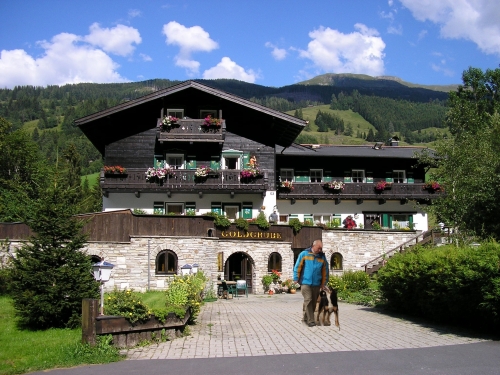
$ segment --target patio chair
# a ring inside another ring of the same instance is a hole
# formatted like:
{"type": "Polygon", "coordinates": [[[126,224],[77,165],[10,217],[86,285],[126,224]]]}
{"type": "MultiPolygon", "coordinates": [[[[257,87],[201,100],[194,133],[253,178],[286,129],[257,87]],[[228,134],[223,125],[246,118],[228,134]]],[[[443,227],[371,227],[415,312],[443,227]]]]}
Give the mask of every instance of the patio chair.
{"type": "Polygon", "coordinates": [[[239,297],[239,291],[242,290],[243,290],[247,298],[248,298],[248,289],[247,284],[245,280],[237,280],[236,285],[236,296],[239,297]]]}
{"type": "Polygon", "coordinates": [[[222,289],[222,298],[229,299],[229,294],[231,294],[231,299],[235,297],[234,296],[236,292],[235,286],[231,285],[228,285],[224,279],[221,283],[222,289]]]}

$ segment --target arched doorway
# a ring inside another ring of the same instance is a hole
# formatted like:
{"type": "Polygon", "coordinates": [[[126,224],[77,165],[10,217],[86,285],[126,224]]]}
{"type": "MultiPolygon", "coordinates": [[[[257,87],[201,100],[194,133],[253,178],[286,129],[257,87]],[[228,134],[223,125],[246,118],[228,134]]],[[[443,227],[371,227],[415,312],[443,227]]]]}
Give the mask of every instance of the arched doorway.
{"type": "Polygon", "coordinates": [[[224,272],[224,276],[225,280],[231,281],[235,281],[239,279],[246,280],[247,285],[249,293],[252,293],[253,260],[245,253],[241,252],[237,252],[228,257],[225,263],[224,272]]]}

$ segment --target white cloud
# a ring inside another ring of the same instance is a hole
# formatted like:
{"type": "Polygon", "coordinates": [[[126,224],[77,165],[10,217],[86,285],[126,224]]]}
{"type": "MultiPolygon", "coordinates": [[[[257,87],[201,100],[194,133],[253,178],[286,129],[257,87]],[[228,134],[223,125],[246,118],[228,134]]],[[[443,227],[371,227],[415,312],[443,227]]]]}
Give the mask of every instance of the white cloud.
{"type": "Polygon", "coordinates": [[[254,83],[257,78],[260,76],[251,69],[245,71],[245,69],[238,65],[228,57],[223,57],[219,63],[215,66],[207,70],[203,74],[203,79],[215,79],[222,78],[235,79],[251,83],[254,83]]]}
{"type": "Polygon", "coordinates": [[[265,47],[269,48],[273,48],[272,49],[271,53],[274,59],[279,61],[285,59],[287,55],[287,51],[284,49],[279,48],[273,44],[269,42],[265,42],[265,47]]]}
{"type": "Polygon", "coordinates": [[[142,59],[143,61],[148,62],[152,61],[152,58],[148,55],[141,53],[139,55],[142,59]]]}
{"type": "Polygon", "coordinates": [[[39,86],[54,85],[61,85],[69,83],[94,82],[98,83],[119,82],[127,82],[125,78],[121,77],[117,70],[119,66],[102,50],[85,43],[87,38],[68,33],[62,33],[55,36],[49,41],[41,41],[37,43],[45,52],[38,57],[32,57],[25,51],[21,49],[11,50],[1,50],[0,55],[0,87],[6,87],[11,88],[16,85],[35,85],[39,86]]]}
{"type": "Polygon", "coordinates": [[[387,29],[387,31],[389,34],[402,35],[403,32],[402,25],[398,25],[397,27],[390,25],[387,29]]]}
{"type": "Polygon", "coordinates": [[[143,42],[137,29],[123,25],[118,25],[113,28],[100,28],[99,23],[95,23],[90,26],[90,34],[84,37],[84,41],[101,48],[105,51],[111,53],[122,56],[126,56],[132,54],[135,48],[132,43],[139,44],[143,42]]]}
{"type": "Polygon", "coordinates": [[[142,12],[140,10],[136,9],[130,9],[128,12],[129,17],[134,18],[134,17],[138,17],[142,15],[142,12]]]}
{"type": "Polygon", "coordinates": [[[390,19],[392,22],[394,19],[394,14],[391,12],[385,13],[387,12],[382,11],[380,12],[379,13],[379,14],[381,18],[390,19]]]}
{"type": "Polygon", "coordinates": [[[383,75],[384,71],[384,63],[383,61],[385,44],[377,31],[359,23],[354,26],[358,31],[348,34],[344,34],[336,30],[322,27],[309,33],[309,36],[313,39],[308,45],[308,49],[300,51],[300,56],[311,60],[314,64],[325,72],[342,73],[361,73],[374,76],[383,75]]]}
{"type": "Polygon", "coordinates": [[[453,77],[455,72],[443,66],[446,63],[443,59],[441,62],[442,65],[438,65],[433,63],[432,62],[431,67],[434,71],[442,73],[446,76],[453,77]]]}
{"type": "Polygon", "coordinates": [[[217,42],[213,41],[210,37],[209,33],[199,26],[195,26],[188,28],[174,21],[172,21],[163,26],[163,33],[166,37],[166,41],[167,45],[175,45],[180,47],[179,54],[175,56],[176,65],[187,69],[190,74],[197,74],[200,65],[197,61],[190,59],[193,52],[210,52],[219,47],[217,42]]]}
{"type": "Polygon", "coordinates": [[[453,39],[465,39],[474,42],[484,53],[500,55],[500,3],[494,0],[399,0],[403,5],[410,10],[415,18],[420,21],[424,21],[428,20],[441,26],[440,32],[442,37],[453,39]]]}
{"type": "Polygon", "coordinates": [[[419,41],[423,39],[427,36],[427,30],[423,30],[419,32],[418,35],[418,39],[419,41]]]}

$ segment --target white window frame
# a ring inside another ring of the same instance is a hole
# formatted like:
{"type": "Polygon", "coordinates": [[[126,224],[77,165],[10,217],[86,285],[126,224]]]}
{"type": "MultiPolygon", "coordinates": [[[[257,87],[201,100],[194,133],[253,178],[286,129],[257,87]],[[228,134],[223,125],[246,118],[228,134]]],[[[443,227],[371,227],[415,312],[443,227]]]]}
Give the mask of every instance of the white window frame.
{"type": "Polygon", "coordinates": [[[243,160],[243,152],[241,151],[235,150],[231,150],[228,152],[222,152],[221,163],[221,169],[228,169],[227,166],[226,159],[237,159],[236,163],[236,167],[235,170],[240,170],[243,163],[242,158],[243,160]]]}
{"type": "Polygon", "coordinates": [[[355,183],[362,183],[366,182],[365,170],[353,169],[352,172],[352,182],[355,183]],[[361,180],[362,181],[358,181],[359,177],[359,173],[362,175],[361,180]],[[355,177],[355,173],[357,174],[355,177]]]}
{"type": "MultiPolygon", "coordinates": [[[[226,217],[228,217],[227,212],[227,208],[236,208],[237,210],[236,214],[236,218],[234,219],[238,219],[240,217],[240,213],[241,209],[239,205],[223,205],[223,212],[226,217]]],[[[229,220],[234,220],[232,219],[231,219],[229,220]]]]}
{"type": "Polygon", "coordinates": [[[182,119],[184,116],[184,109],[181,109],[176,108],[172,109],[167,109],[165,116],[166,115],[171,115],[180,119],[182,119]]]}
{"type": "Polygon", "coordinates": [[[396,183],[407,183],[406,172],[405,170],[394,170],[393,173],[393,182],[396,183]],[[402,174],[403,178],[401,179],[399,178],[399,175],[402,174]],[[396,176],[396,175],[398,175],[397,179],[396,176]],[[401,181],[399,180],[403,180],[401,181]]]}
{"type": "Polygon", "coordinates": [[[331,218],[331,214],[314,214],[313,216],[313,220],[315,224],[318,223],[327,224],[325,223],[330,222],[331,218]],[[319,219],[319,220],[316,219],[320,218],[319,219]]]}
{"type": "Polygon", "coordinates": [[[280,169],[280,181],[283,182],[285,181],[294,182],[294,169],[285,168],[281,168],[283,169],[280,169]],[[291,179],[290,176],[289,176],[291,173],[291,179]]]}
{"type": "Polygon", "coordinates": [[[322,182],[323,180],[323,170],[321,169],[310,169],[310,182],[322,182]],[[317,181],[318,177],[318,172],[319,174],[319,181],[317,181]],[[313,178],[313,174],[314,172],[315,176],[313,178]],[[312,180],[314,179],[315,181],[312,180]]]}
{"type": "Polygon", "coordinates": [[[184,214],[185,210],[184,203],[182,202],[169,202],[165,203],[165,210],[167,215],[171,212],[173,212],[174,211],[170,211],[169,208],[171,206],[176,206],[181,208],[179,213],[180,215],[184,214]]]}
{"type": "Polygon", "coordinates": [[[169,164],[170,167],[173,167],[171,163],[169,163],[169,158],[181,158],[181,160],[182,162],[180,167],[176,169],[185,169],[186,163],[186,161],[183,154],[166,154],[165,157],[165,163],[169,164]]]}

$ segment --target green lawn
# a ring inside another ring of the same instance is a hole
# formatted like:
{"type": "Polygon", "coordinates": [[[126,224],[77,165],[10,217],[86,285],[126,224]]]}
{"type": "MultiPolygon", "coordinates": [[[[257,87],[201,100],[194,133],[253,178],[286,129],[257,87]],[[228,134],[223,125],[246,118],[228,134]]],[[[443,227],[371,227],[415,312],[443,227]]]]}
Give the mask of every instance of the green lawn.
{"type": "Polygon", "coordinates": [[[120,357],[116,349],[106,346],[92,348],[81,344],[82,334],[81,329],[53,329],[42,331],[19,330],[16,326],[11,297],[0,296],[0,374],[4,375],[19,374],[41,370],[65,367],[71,367],[83,364],[106,363],[117,361],[120,357]]]}
{"type": "Polygon", "coordinates": [[[99,184],[99,180],[100,172],[96,172],[96,173],[88,175],[82,176],[81,179],[82,185],[87,177],[89,183],[89,187],[92,187],[99,184]]]}

